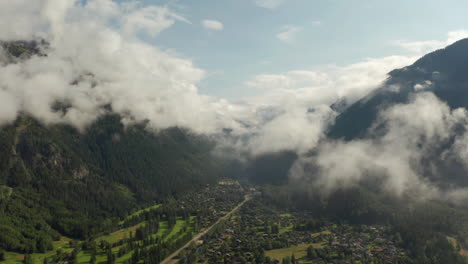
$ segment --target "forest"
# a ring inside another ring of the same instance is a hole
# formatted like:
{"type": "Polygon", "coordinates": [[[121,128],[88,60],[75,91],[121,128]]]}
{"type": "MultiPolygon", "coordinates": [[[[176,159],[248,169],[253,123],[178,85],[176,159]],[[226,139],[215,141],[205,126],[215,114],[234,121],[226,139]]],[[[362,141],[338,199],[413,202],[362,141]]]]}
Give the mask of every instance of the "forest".
{"type": "Polygon", "coordinates": [[[0,248],[24,253],[43,252],[51,248],[52,242],[58,238],[59,234],[78,239],[86,239],[103,232],[115,229],[119,220],[132,212],[136,208],[165,201],[215,181],[220,176],[220,168],[210,151],[212,147],[211,143],[203,137],[194,135],[183,129],[174,128],[157,134],[145,129],[143,124],[124,128],[117,115],[108,115],[99,120],[84,133],[64,125],[44,126],[37,121],[25,116],[19,118],[17,122],[0,130],[0,248]]]}

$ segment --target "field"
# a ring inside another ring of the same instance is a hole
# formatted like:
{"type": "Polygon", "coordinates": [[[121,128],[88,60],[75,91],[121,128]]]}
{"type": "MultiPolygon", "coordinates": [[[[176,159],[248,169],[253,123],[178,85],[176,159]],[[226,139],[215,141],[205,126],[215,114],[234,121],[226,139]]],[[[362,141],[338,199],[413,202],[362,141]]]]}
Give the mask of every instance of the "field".
{"type": "Polygon", "coordinates": [[[152,206],[151,206],[140,210],[135,212],[128,216],[123,220],[119,222],[120,226],[122,224],[127,220],[135,216],[138,216],[143,213],[151,210],[156,209],[162,206],[161,204],[157,204],[152,206]]]}
{"type": "MultiPolygon", "coordinates": [[[[307,249],[310,245],[314,248],[322,248],[322,244],[319,243],[315,244],[302,244],[294,246],[292,246],[288,248],[277,249],[264,252],[266,253],[264,254],[272,259],[277,259],[281,261],[284,257],[291,257],[294,253],[295,259],[299,259],[303,258],[307,256],[307,249]]],[[[300,261],[302,262],[300,263],[308,263],[306,262],[300,261]]]]}
{"type": "MultiPolygon", "coordinates": [[[[194,231],[192,224],[195,217],[191,217],[189,221],[186,221],[181,218],[178,218],[176,223],[172,229],[169,229],[167,221],[161,221],[158,232],[152,236],[163,238],[164,241],[176,240],[188,233],[194,231]]],[[[56,254],[56,250],[60,249],[64,252],[69,253],[74,249],[69,246],[71,239],[63,236],[60,241],[54,242],[54,250],[41,254],[31,254],[35,264],[36,263],[43,263],[44,258],[50,258],[56,254]]],[[[110,234],[99,237],[94,240],[97,242],[103,240],[112,244],[126,238],[130,237],[130,233],[134,233],[137,229],[145,224],[144,222],[137,225],[127,228],[119,230],[110,234]]],[[[7,251],[6,256],[5,264],[21,264],[24,258],[24,255],[7,251]]],[[[92,255],[88,252],[80,251],[77,256],[78,263],[89,263],[92,255]]],[[[106,256],[104,251],[99,249],[96,256],[96,263],[106,262],[106,256]]],[[[132,253],[130,252],[117,259],[115,263],[122,263],[129,259],[132,253]]],[[[121,246],[112,248],[112,252],[116,254],[121,246]]],[[[138,211],[132,215],[139,214],[146,210],[150,210],[149,208],[138,211]]],[[[156,208],[161,205],[155,205],[150,208],[156,208]]]]}
{"type": "MultiPolygon", "coordinates": [[[[56,241],[52,244],[54,244],[54,250],[41,254],[40,253],[34,254],[32,256],[36,264],[37,263],[43,263],[44,258],[46,257],[50,257],[55,254],[55,251],[60,249],[64,252],[71,252],[72,248],[69,247],[69,243],[71,239],[66,237],[62,237],[59,241],[56,241]]],[[[6,254],[6,259],[4,263],[7,264],[21,264],[24,258],[24,255],[16,253],[8,252],[6,254]]]]}
{"type": "Polygon", "coordinates": [[[314,233],[311,235],[315,237],[316,236],[322,235],[326,235],[333,234],[329,231],[328,230],[320,232],[316,233],[314,233]]]}

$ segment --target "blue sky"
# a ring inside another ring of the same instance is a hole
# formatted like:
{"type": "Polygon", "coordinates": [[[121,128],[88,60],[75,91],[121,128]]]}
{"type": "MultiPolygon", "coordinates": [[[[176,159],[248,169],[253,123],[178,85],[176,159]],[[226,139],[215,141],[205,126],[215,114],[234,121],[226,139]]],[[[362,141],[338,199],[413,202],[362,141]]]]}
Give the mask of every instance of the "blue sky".
{"type": "Polygon", "coordinates": [[[391,1],[367,0],[262,0],[273,4],[268,8],[259,6],[257,0],[204,0],[154,1],[145,0],[146,4],[166,5],[192,23],[179,22],[150,41],[161,48],[174,50],[182,56],[193,60],[196,66],[206,70],[208,75],[198,86],[202,93],[230,99],[236,99],[258,94],[259,90],[245,85],[246,81],[259,74],[280,73],[295,70],[304,70],[319,69],[325,65],[346,65],[358,62],[368,58],[377,58],[392,55],[407,55],[409,52],[393,44],[397,40],[412,41],[445,40],[449,31],[468,28],[466,17],[468,2],[460,0],[439,1],[433,0],[397,0],[391,1]],[[206,19],[220,21],[223,25],[222,31],[204,28],[201,21],[206,19]],[[277,35],[289,29],[293,31],[288,41],[285,34],[283,40],[277,35]]]}

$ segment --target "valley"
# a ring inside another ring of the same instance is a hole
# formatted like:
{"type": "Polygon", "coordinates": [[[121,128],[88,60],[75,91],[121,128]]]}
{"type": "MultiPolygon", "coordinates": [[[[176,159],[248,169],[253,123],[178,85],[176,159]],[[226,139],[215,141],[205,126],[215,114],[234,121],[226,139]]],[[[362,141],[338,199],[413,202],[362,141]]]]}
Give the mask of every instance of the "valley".
{"type": "MultiPolygon", "coordinates": [[[[40,263],[49,262],[58,263],[62,262],[77,263],[137,263],[141,261],[145,263],[159,263],[164,259],[190,241],[209,232],[241,207],[245,203],[250,200],[237,181],[225,180],[216,185],[206,187],[199,191],[188,194],[179,200],[172,200],[164,204],[158,204],[139,210],[124,218],[119,224],[122,229],[85,241],[81,241],[63,237],[58,241],[54,242],[54,249],[45,253],[27,255],[10,252],[5,252],[5,263],[9,264],[20,263],[40,263]]],[[[170,263],[171,256],[167,261],[162,263],[170,263]]]]}
{"type": "Polygon", "coordinates": [[[468,34],[464,1],[369,1],[251,0],[245,1],[113,0],[0,0],[0,264],[468,264],[468,34]]]}
{"type": "MultiPolygon", "coordinates": [[[[269,195],[269,187],[242,185],[236,180],[223,180],[214,185],[208,185],[200,190],[191,192],[178,199],[140,209],[125,217],[119,223],[120,229],[88,240],[74,240],[64,236],[53,243],[54,249],[44,253],[24,254],[6,252],[4,264],[31,264],[54,263],[87,264],[127,264],[146,263],[179,264],[240,263],[325,264],[329,263],[342,264],[370,264],[411,263],[411,252],[407,250],[405,239],[392,224],[377,224],[351,223],[343,219],[338,221],[319,212],[299,210],[293,207],[288,208],[276,205],[269,195]]],[[[460,257],[465,252],[453,236],[446,239],[447,245],[453,244],[460,252],[460,257]]]]}

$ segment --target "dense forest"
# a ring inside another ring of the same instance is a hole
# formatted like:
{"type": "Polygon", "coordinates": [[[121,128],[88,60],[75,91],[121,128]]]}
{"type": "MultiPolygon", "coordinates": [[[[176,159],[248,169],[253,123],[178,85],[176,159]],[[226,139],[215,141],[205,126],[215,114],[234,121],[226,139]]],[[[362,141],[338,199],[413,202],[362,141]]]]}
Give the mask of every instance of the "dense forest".
{"type": "Polygon", "coordinates": [[[51,242],[61,234],[76,238],[88,238],[100,232],[112,230],[119,218],[127,215],[136,208],[181,195],[185,192],[215,181],[220,173],[220,169],[211,153],[212,144],[207,139],[190,133],[186,130],[175,128],[156,133],[146,130],[143,124],[125,127],[121,124],[119,116],[108,115],[101,118],[83,134],[66,125],[45,126],[26,116],[19,118],[15,124],[2,128],[0,134],[0,248],[27,253],[42,252],[51,248],[51,242]]]}

